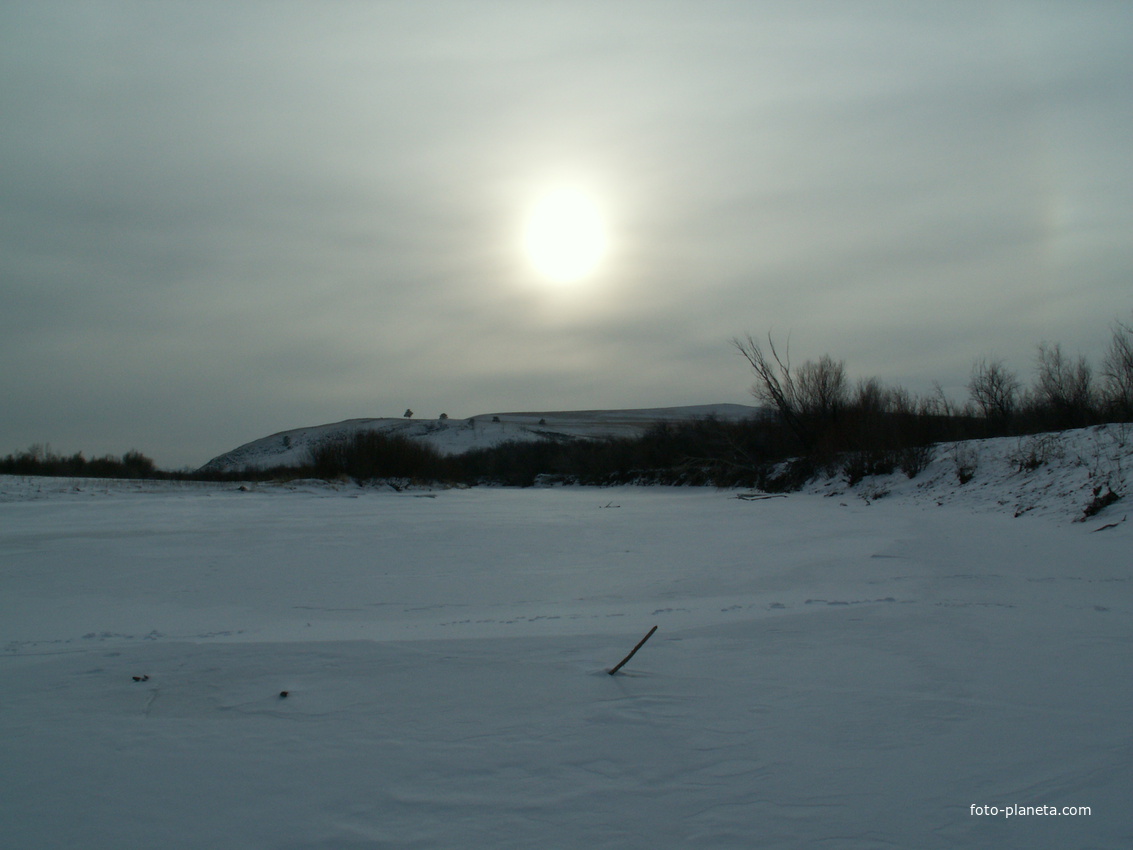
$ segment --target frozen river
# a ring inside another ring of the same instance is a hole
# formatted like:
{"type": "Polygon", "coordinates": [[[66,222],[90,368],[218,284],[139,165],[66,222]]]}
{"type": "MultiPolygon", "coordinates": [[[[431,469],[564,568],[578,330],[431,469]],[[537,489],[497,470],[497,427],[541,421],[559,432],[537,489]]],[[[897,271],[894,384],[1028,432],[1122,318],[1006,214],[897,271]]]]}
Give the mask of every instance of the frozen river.
{"type": "Polygon", "coordinates": [[[0,481],[0,817],[7,846],[24,848],[707,847],[1126,848],[1133,845],[1133,727],[1133,598],[1133,549],[1125,525],[1100,534],[1076,524],[908,504],[807,496],[747,501],[725,491],[653,488],[410,491],[75,482],[7,478],[0,481]],[[655,624],[659,631],[620,674],[605,674],[655,624]],[[1000,814],[973,814],[972,806],[998,807],[1000,814]]]}

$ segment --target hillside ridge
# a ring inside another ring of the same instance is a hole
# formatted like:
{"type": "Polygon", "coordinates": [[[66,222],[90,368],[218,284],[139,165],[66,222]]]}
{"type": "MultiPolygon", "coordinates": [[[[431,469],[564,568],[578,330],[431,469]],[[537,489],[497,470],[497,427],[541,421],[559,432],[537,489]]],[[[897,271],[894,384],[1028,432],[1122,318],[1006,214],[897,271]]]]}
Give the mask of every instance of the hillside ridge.
{"type": "Polygon", "coordinates": [[[639,436],[657,423],[685,421],[712,416],[727,420],[738,420],[760,415],[763,409],[748,405],[726,403],[655,408],[559,411],[508,412],[481,414],[463,419],[429,419],[380,417],[348,419],[343,421],[282,431],[251,441],[213,458],[200,468],[200,472],[228,472],[247,469],[300,466],[307,462],[312,450],[328,442],[362,432],[373,431],[410,438],[430,445],[444,454],[456,454],[515,441],[559,440],[566,441],[639,436]]]}

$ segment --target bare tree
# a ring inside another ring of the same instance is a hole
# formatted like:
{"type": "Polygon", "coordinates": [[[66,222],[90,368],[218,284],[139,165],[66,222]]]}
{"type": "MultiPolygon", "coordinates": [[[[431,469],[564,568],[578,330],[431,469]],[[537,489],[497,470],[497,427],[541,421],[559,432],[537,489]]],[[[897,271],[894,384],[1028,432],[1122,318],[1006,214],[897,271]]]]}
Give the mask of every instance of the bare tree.
{"type": "Polygon", "coordinates": [[[1103,373],[1107,400],[1117,414],[1124,418],[1133,417],[1133,326],[1117,321],[1114,326],[1110,345],[1106,352],[1103,362],[1103,373]]]}
{"type": "Polygon", "coordinates": [[[919,415],[931,417],[953,417],[959,414],[956,405],[949,397],[942,386],[938,381],[933,381],[933,394],[920,399],[917,410],[919,415]]]}
{"type": "Polygon", "coordinates": [[[855,392],[854,405],[862,414],[875,415],[887,412],[891,404],[891,392],[875,376],[867,379],[860,379],[857,384],[855,392]]]}
{"type": "Polygon", "coordinates": [[[970,398],[985,418],[996,420],[1008,420],[1017,409],[1021,385],[1016,375],[1007,369],[1002,360],[988,361],[980,358],[973,366],[968,386],[970,398]]]}
{"type": "Polygon", "coordinates": [[[829,354],[825,354],[817,361],[806,361],[797,369],[794,380],[797,406],[802,413],[827,419],[836,415],[846,403],[848,393],[846,373],[843,361],[835,361],[829,354]]]}
{"type": "Polygon", "coordinates": [[[1038,346],[1037,361],[1038,373],[1035,392],[1038,402],[1048,407],[1059,416],[1063,423],[1068,425],[1083,424],[1093,410],[1094,404],[1092,380],[1092,371],[1085,357],[1080,356],[1075,363],[1063,354],[1059,344],[1050,345],[1044,342],[1038,346]]]}
{"type": "Polygon", "coordinates": [[[904,415],[911,415],[916,412],[918,405],[917,398],[905,388],[898,386],[884,388],[885,398],[884,396],[885,409],[889,412],[904,415]]]}
{"type": "Polygon", "coordinates": [[[798,395],[789,361],[789,346],[781,357],[769,333],[767,345],[770,354],[765,353],[761,345],[749,334],[742,339],[737,337],[732,340],[733,346],[748,362],[757,377],[751,391],[757,401],[775,408],[784,422],[802,443],[805,448],[809,448],[811,444],[810,436],[801,419],[797,401],[798,395]]]}

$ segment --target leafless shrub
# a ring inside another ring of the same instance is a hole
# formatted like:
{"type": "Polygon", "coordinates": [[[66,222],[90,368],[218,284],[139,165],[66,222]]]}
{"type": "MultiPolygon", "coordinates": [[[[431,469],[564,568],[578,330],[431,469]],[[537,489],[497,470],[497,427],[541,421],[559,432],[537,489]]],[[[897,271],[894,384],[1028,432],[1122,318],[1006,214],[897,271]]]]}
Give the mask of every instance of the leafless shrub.
{"type": "Polygon", "coordinates": [[[978,456],[974,449],[970,446],[959,444],[953,447],[953,460],[957,477],[959,484],[964,485],[973,479],[978,467],[978,456]]]}
{"type": "Polygon", "coordinates": [[[899,452],[898,461],[899,466],[909,479],[913,479],[927,468],[935,456],[935,447],[931,445],[915,446],[906,448],[899,452]]]}
{"type": "Polygon", "coordinates": [[[1040,434],[1018,442],[1016,450],[1009,455],[1008,459],[1018,472],[1029,472],[1039,468],[1052,460],[1063,457],[1064,453],[1062,445],[1056,434],[1040,434]]]}
{"type": "Polygon", "coordinates": [[[896,453],[888,450],[873,450],[867,451],[852,452],[844,460],[842,467],[844,479],[848,485],[853,486],[867,477],[892,473],[897,464],[896,453]]]}

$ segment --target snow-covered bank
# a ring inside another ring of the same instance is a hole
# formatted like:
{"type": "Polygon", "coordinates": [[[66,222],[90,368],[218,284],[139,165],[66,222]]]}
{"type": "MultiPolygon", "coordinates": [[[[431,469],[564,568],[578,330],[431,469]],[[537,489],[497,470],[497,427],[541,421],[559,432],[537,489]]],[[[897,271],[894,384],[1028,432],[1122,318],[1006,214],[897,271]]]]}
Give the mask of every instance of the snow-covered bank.
{"type": "Polygon", "coordinates": [[[4,744],[0,822],[9,846],[111,848],[579,847],[1126,848],[1132,844],[1133,732],[1130,728],[1133,585],[1129,523],[1095,534],[1088,525],[897,499],[824,498],[810,493],[752,502],[712,490],[655,488],[480,489],[398,493],[363,488],[172,486],[30,489],[35,482],[6,480],[0,516],[0,729],[4,744]],[[973,816],[971,805],[1089,806],[1089,816],[973,816]],[[604,673],[655,623],[660,631],[619,675],[604,673]]]}
{"type": "Polygon", "coordinates": [[[968,441],[934,446],[928,466],[912,479],[900,471],[884,476],[870,476],[850,488],[840,472],[813,482],[804,490],[832,497],[857,497],[869,502],[884,498],[929,505],[947,505],[978,512],[1005,512],[1017,517],[1030,514],[1060,520],[1088,520],[1109,492],[1122,499],[1103,512],[1110,522],[1124,517],[1133,476],[1133,424],[1115,424],[1028,436],[968,441]]]}

